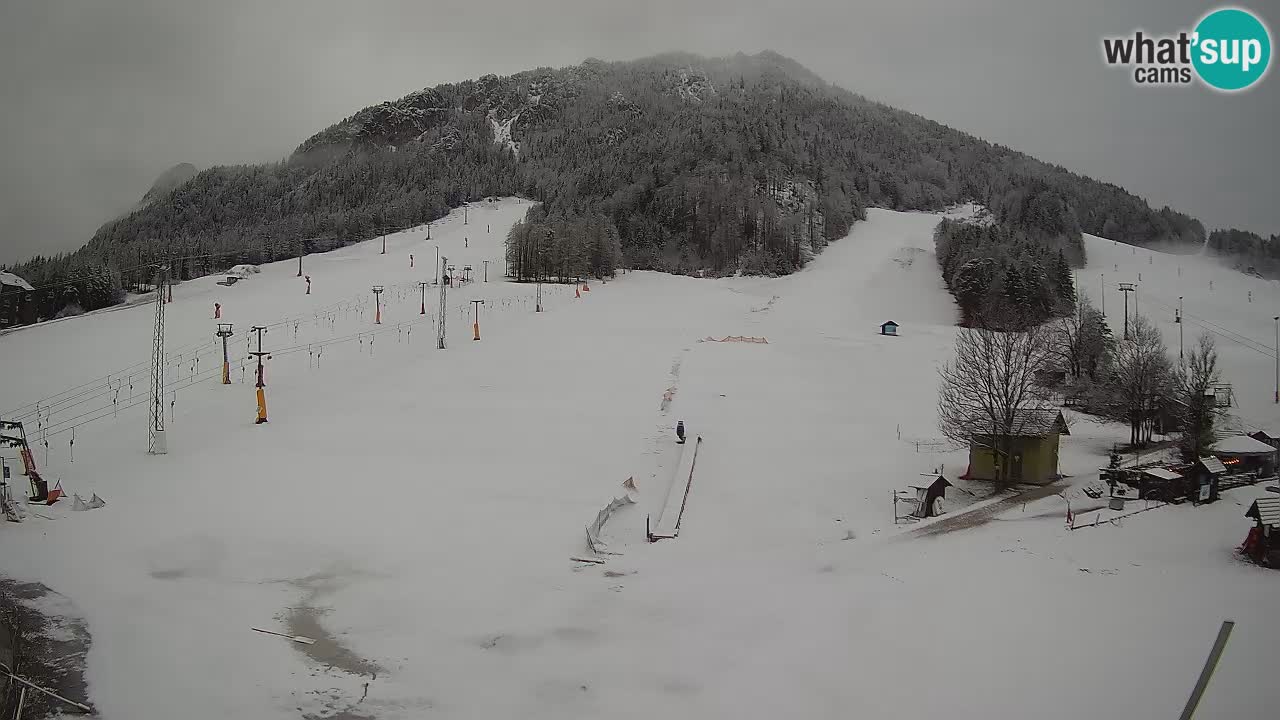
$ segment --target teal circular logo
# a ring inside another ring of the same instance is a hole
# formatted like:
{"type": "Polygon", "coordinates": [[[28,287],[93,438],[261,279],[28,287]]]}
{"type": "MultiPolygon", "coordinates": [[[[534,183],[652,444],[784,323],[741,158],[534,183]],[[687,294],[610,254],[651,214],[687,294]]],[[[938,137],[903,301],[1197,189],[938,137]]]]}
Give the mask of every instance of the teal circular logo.
{"type": "Polygon", "coordinates": [[[1195,30],[1192,62],[1199,76],[1208,85],[1221,91],[1234,91],[1246,89],[1259,81],[1266,73],[1271,55],[1271,39],[1266,25],[1250,12],[1235,8],[1223,8],[1210,13],[1201,19],[1195,30]]]}

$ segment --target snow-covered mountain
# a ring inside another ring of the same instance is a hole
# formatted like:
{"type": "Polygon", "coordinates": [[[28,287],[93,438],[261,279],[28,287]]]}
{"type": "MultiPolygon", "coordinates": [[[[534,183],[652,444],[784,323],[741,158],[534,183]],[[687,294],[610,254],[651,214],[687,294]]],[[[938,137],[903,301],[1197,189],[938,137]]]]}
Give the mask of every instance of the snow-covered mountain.
{"type": "MultiPolygon", "coordinates": [[[[306,239],[324,238],[325,248],[370,238],[385,230],[433,221],[469,199],[516,195],[538,200],[549,214],[607,222],[618,236],[624,265],[687,274],[783,274],[797,270],[864,215],[867,208],[934,210],[975,199],[994,209],[1020,205],[1008,199],[1034,194],[1072,218],[1067,225],[1136,245],[1166,242],[1200,245],[1206,234],[1198,222],[1167,208],[1155,209],[1117,186],[1091,180],[912,114],[895,110],[826,83],[796,62],[773,52],[713,58],[677,53],[625,62],[589,61],[561,69],[544,68],[439,85],[366,108],[301,142],[287,162],[256,166],[217,166],[165,193],[159,187],[139,210],[103,226],[79,254],[15,270],[39,286],[73,281],[87,264],[104,265],[119,275],[120,286],[146,284],[147,266],[175,253],[207,256],[199,272],[214,272],[246,260],[266,260],[300,250],[306,239]]],[[[59,295],[39,299],[55,313],[59,295]]]]}

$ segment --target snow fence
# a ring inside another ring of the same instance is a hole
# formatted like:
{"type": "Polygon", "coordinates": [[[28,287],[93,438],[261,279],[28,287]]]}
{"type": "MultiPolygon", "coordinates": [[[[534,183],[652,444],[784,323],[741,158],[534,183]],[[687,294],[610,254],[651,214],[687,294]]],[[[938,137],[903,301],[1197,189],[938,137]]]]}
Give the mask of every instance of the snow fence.
{"type": "Polygon", "coordinates": [[[587,544],[592,552],[601,553],[606,551],[607,547],[602,538],[604,526],[615,511],[624,506],[636,503],[634,499],[629,493],[622,496],[613,498],[606,506],[599,511],[594,521],[586,527],[587,544]]]}

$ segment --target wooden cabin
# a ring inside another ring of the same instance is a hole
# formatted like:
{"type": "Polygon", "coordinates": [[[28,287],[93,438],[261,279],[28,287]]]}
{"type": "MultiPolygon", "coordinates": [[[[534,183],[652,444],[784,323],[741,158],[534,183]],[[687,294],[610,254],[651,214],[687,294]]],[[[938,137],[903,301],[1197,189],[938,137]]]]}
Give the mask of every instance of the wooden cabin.
{"type": "Polygon", "coordinates": [[[1227,467],[1216,457],[1208,456],[1201,458],[1191,466],[1186,475],[1193,481],[1188,498],[1194,502],[1212,502],[1218,500],[1220,478],[1227,474],[1227,467]]]}
{"type": "Polygon", "coordinates": [[[1280,497],[1263,497],[1256,499],[1244,516],[1255,520],[1255,525],[1251,528],[1241,549],[1249,557],[1255,562],[1266,567],[1280,568],[1280,497]]]}
{"type": "Polygon", "coordinates": [[[1221,439],[1209,449],[1210,453],[1221,460],[1232,473],[1253,472],[1261,476],[1274,475],[1276,470],[1276,448],[1263,439],[1250,435],[1238,435],[1221,439]]]}
{"type": "Polygon", "coordinates": [[[1000,479],[1000,467],[1003,460],[1009,462],[1009,471],[1005,480],[1014,483],[1046,484],[1058,479],[1060,436],[1070,434],[1064,418],[1059,410],[1024,410],[1015,414],[1012,433],[1009,437],[1009,456],[1007,460],[992,448],[999,444],[993,436],[977,431],[970,442],[968,479],[996,481],[1000,479]]]}

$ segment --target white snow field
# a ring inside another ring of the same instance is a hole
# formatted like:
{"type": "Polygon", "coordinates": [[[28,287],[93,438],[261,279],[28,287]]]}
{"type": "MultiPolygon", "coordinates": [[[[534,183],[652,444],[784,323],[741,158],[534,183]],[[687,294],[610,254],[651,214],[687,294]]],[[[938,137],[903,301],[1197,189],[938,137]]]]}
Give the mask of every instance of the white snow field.
{"type": "MultiPolygon", "coordinates": [[[[304,260],[314,288],[308,297],[295,260],[276,263],[228,288],[209,277],[179,285],[166,313],[175,397],[166,456],[147,456],[145,400],[153,307],[146,305],[34,327],[0,336],[0,410],[28,423],[45,476],[70,492],[106,498],[106,508],[74,513],[65,501],[0,530],[0,574],[44,583],[77,603],[94,638],[87,671],[92,701],[106,718],[833,718],[1172,718],[1181,710],[1223,618],[1238,623],[1197,718],[1275,718],[1280,688],[1261,679],[1279,641],[1280,574],[1241,562],[1234,552],[1249,527],[1242,514],[1261,487],[1231,490],[1215,505],[1166,507],[1083,530],[1064,529],[1065,500],[1053,496],[999,512],[982,526],[928,536],[894,524],[890,497],[942,464],[949,478],[963,472],[964,455],[936,444],[936,367],[951,355],[956,310],[940,279],[930,237],[939,216],[875,210],[803,272],[784,278],[695,279],[635,271],[575,297],[572,288],[544,287],[546,312],[533,313],[533,286],[503,282],[502,239],[528,202],[485,202],[425,227],[377,240],[304,260]],[[428,288],[425,319],[416,282],[429,279],[436,242],[457,268],[490,259],[489,277],[448,295],[449,348],[435,348],[436,288],[428,288]],[[253,367],[240,374],[249,325],[267,325],[269,424],[254,425],[253,367]],[[584,529],[633,476],[637,503],[619,509],[603,530],[611,553],[589,564],[584,529]],[[213,302],[234,325],[232,385],[219,385],[213,302]],[[673,429],[680,418],[700,445],[686,502],[673,429]],[[646,516],[685,509],[678,538],[646,543],[646,516]],[[382,326],[374,326],[370,287],[386,285],[382,326]],[[314,647],[251,631],[252,627],[319,638],[314,647]],[[471,299],[483,299],[480,342],[471,341],[471,299]],[[877,334],[884,320],[900,322],[900,338],[877,334]],[[33,404],[49,434],[47,459],[33,404]]],[[[1267,346],[1280,289],[1197,258],[1168,256],[1088,237],[1089,264],[1079,281],[1092,290],[1106,273],[1108,313],[1120,328],[1118,283],[1143,275],[1136,303],[1146,313],[1185,295],[1187,318],[1242,337],[1217,341],[1243,424],[1262,426],[1280,419],[1271,397],[1275,361],[1267,346]]],[[[1063,472],[1086,484],[1126,429],[1078,420],[1063,445],[1063,472]]],[[[1177,353],[1172,309],[1155,315],[1177,353]]]]}

